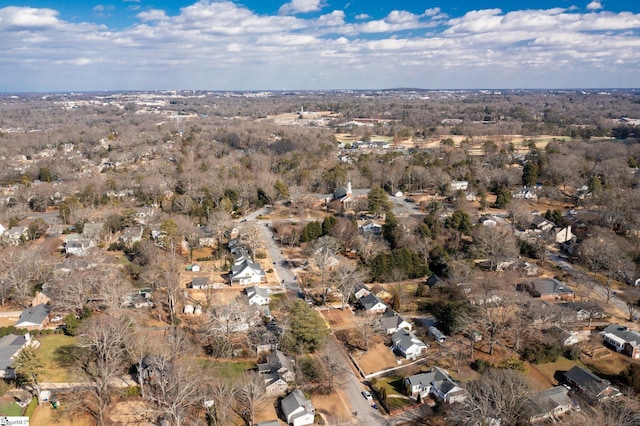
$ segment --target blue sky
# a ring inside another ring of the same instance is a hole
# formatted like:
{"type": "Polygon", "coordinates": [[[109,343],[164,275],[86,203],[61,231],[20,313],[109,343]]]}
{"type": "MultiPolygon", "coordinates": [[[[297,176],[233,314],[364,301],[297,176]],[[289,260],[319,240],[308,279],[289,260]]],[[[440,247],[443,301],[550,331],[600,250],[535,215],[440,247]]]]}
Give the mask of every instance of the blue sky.
{"type": "Polygon", "coordinates": [[[33,91],[187,89],[232,90],[356,89],[415,87],[431,89],[503,88],[593,88],[640,87],[640,3],[636,0],[600,1],[540,0],[533,4],[515,1],[468,1],[446,2],[410,0],[381,1],[363,0],[255,0],[233,1],[211,0],[122,0],[100,1],[61,0],[0,1],[0,92],[33,91]]]}

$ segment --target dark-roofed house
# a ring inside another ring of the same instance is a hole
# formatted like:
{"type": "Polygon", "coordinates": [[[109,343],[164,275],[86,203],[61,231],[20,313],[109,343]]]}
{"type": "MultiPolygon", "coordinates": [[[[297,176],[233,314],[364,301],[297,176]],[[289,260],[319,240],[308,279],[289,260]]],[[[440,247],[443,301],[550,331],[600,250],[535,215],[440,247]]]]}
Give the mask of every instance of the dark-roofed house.
{"type": "Polygon", "coordinates": [[[426,283],[429,288],[440,288],[446,286],[446,282],[436,274],[432,274],[427,278],[426,283]]]}
{"type": "Polygon", "coordinates": [[[385,303],[380,299],[376,296],[371,293],[359,299],[359,303],[366,312],[367,314],[376,315],[382,314],[386,311],[387,307],[385,303]]]}
{"type": "Polygon", "coordinates": [[[392,309],[388,309],[384,315],[376,320],[376,324],[377,328],[383,330],[388,334],[392,334],[396,332],[401,329],[404,329],[410,331],[412,330],[412,325],[404,319],[396,312],[392,309]]]}
{"type": "Polygon", "coordinates": [[[424,353],[428,346],[412,332],[402,329],[392,334],[392,344],[391,349],[398,352],[402,356],[407,359],[415,359],[424,353]]]}
{"type": "Polygon", "coordinates": [[[15,357],[24,347],[32,344],[30,335],[28,333],[24,336],[20,335],[9,334],[0,338],[0,378],[9,379],[15,378],[15,373],[13,366],[15,357]]]}
{"type": "Polygon", "coordinates": [[[49,305],[40,304],[23,310],[15,326],[16,328],[37,329],[41,329],[46,326],[49,322],[48,316],[51,310],[49,305]]]}
{"type": "Polygon", "coordinates": [[[265,382],[267,393],[272,394],[280,394],[286,391],[289,382],[295,381],[295,372],[293,367],[294,361],[280,350],[275,350],[268,355],[266,363],[258,364],[258,372],[265,376],[265,382]]]}
{"type": "Polygon", "coordinates": [[[194,277],[191,282],[191,283],[190,287],[194,289],[207,289],[212,288],[212,284],[210,282],[209,277],[194,277]]]}
{"type": "Polygon", "coordinates": [[[610,382],[607,380],[599,377],[588,370],[579,366],[575,366],[564,374],[565,381],[592,402],[604,400],[617,397],[622,395],[619,390],[611,386],[610,382]]]}
{"type": "Polygon", "coordinates": [[[552,388],[541,391],[535,394],[532,399],[532,414],[530,418],[531,423],[541,422],[550,419],[555,419],[560,416],[571,410],[574,406],[571,398],[569,397],[567,388],[563,386],[557,386],[552,388]]]}
{"type": "Polygon", "coordinates": [[[610,324],[601,332],[604,342],[613,347],[618,352],[622,353],[635,359],[640,359],[640,332],[629,330],[626,326],[622,326],[618,324],[610,324]]]}
{"type": "Polygon", "coordinates": [[[307,400],[302,391],[297,388],[281,400],[281,407],[288,424],[295,426],[302,426],[314,424],[315,410],[310,400],[307,400]]]}
{"type": "Polygon", "coordinates": [[[575,295],[574,291],[565,286],[565,284],[554,278],[550,279],[546,278],[531,281],[527,287],[530,294],[534,297],[540,297],[541,300],[551,301],[556,300],[573,300],[575,295]]]}
{"type": "Polygon", "coordinates": [[[413,398],[418,399],[423,399],[430,394],[448,403],[462,402],[466,397],[466,393],[451,377],[447,371],[438,367],[434,366],[431,371],[410,376],[404,379],[404,383],[413,398]]]}

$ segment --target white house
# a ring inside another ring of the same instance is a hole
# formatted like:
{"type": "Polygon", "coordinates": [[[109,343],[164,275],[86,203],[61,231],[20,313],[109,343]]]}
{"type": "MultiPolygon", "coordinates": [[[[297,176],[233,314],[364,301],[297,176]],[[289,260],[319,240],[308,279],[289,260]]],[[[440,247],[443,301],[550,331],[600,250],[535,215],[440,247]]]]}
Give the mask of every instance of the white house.
{"type": "Polygon", "coordinates": [[[256,286],[252,286],[245,289],[246,294],[248,299],[249,305],[268,305],[271,301],[269,294],[270,294],[269,289],[256,286]]]}
{"type": "Polygon", "coordinates": [[[367,314],[376,315],[382,314],[386,311],[387,307],[383,301],[373,294],[370,293],[365,296],[359,299],[358,301],[367,314]]]}
{"type": "Polygon", "coordinates": [[[558,386],[541,391],[535,394],[533,398],[533,404],[532,409],[533,413],[530,418],[530,422],[533,423],[542,422],[548,419],[552,419],[553,423],[555,424],[558,417],[571,410],[574,406],[572,399],[568,394],[568,390],[563,386],[558,386]]]}
{"type": "Polygon", "coordinates": [[[410,376],[405,378],[404,382],[412,397],[416,399],[423,399],[430,394],[448,403],[454,403],[463,401],[466,397],[466,393],[451,377],[447,371],[438,367],[434,366],[431,371],[410,376]]]}
{"type": "Polygon", "coordinates": [[[229,275],[231,284],[248,285],[256,284],[266,282],[266,274],[259,264],[252,262],[245,258],[244,258],[238,263],[234,263],[229,275]]]}
{"type": "Polygon", "coordinates": [[[79,238],[77,239],[68,239],[65,243],[65,254],[70,255],[81,257],[87,256],[95,245],[95,243],[91,240],[83,238],[79,238]]]}
{"type": "Polygon", "coordinates": [[[407,359],[415,359],[423,354],[427,350],[427,345],[412,332],[402,329],[392,334],[392,344],[391,349],[398,352],[402,356],[407,359]]]}
{"type": "Polygon", "coordinates": [[[457,181],[455,180],[450,183],[450,188],[454,191],[460,191],[458,190],[466,191],[468,188],[468,181],[457,181]]]}
{"type": "Polygon", "coordinates": [[[315,410],[310,400],[307,400],[301,390],[295,389],[281,401],[281,407],[287,421],[287,424],[295,426],[302,426],[314,424],[315,410]]]}
{"type": "Polygon", "coordinates": [[[380,329],[384,331],[388,334],[392,334],[402,329],[410,331],[412,330],[412,325],[404,319],[396,312],[392,309],[389,309],[385,314],[376,321],[376,326],[380,329]]]}

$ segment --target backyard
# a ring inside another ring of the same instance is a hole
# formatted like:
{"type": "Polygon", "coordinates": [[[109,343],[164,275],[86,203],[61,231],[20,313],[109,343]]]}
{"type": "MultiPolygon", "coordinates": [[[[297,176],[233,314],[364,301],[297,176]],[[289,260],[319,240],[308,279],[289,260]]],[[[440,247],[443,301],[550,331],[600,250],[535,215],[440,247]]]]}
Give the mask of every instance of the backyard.
{"type": "Polygon", "coordinates": [[[38,348],[37,353],[43,364],[43,372],[40,379],[41,382],[45,382],[60,383],[74,381],[70,377],[69,370],[69,365],[72,359],[74,345],[76,341],[75,337],[68,336],[61,334],[37,336],[37,340],[41,341],[41,346],[38,348]]]}

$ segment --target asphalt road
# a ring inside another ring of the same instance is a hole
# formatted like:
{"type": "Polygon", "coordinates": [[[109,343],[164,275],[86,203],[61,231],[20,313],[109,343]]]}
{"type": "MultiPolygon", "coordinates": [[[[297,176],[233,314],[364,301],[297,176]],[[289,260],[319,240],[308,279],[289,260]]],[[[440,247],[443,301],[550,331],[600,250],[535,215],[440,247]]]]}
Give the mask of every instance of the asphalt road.
{"type": "Polygon", "coordinates": [[[357,373],[353,370],[351,362],[348,359],[343,350],[333,337],[329,339],[328,345],[330,349],[340,356],[343,366],[343,373],[336,377],[336,384],[341,387],[351,407],[352,413],[358,413],[353,417],[356,424],[363,425],[387,425],[386,421],[377,409],[371,408],[375,401],[370,401],[364,398],[362,391],[369,390],[361,381],[357,373]]]}

